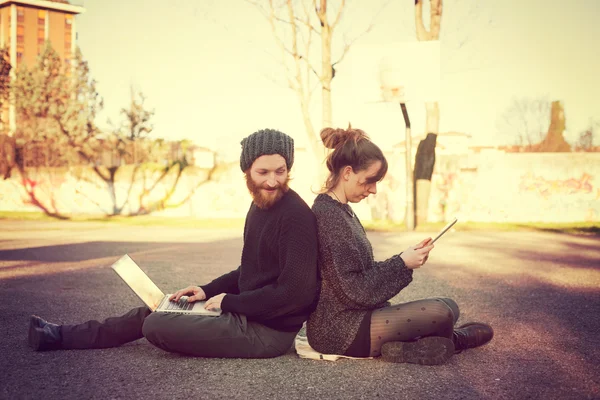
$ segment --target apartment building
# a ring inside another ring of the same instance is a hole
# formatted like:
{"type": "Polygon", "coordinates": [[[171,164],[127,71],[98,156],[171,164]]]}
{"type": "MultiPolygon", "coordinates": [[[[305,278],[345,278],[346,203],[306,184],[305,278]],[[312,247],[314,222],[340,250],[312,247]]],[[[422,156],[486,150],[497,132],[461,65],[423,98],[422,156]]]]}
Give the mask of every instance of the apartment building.
{"type": "MultiPolygon", "coordinates": [[[[32,65],[36,60],[38,55],[43,51],[46,41],[50,41],[53,47],[66,63],[70,63],[75,55],[76,38],[77,34],[75,20],[76,15],[86,11],[82,6],[70,4],[68,0],[0,0],[0,47],[8,49],[9,62],[12,67],[11,72],[12,76],[21,64],[32,65]]],[[[9,132],[14,132],[16,123],[15,118],[14,106],[9,105],[8,115],[9,125],[9,132]]]]}

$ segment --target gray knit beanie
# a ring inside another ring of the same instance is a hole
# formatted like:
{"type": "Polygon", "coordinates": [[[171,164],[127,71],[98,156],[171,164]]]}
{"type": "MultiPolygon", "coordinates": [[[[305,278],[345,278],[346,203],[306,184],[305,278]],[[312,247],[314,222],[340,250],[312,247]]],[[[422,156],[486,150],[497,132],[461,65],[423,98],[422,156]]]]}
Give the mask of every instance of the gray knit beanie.
{"type": "Polygon", "coordinates": [[[290,170],[294,161],[294,142],[291,137],[277,130],[271,129],[264,129],[256,132],[241,140],[242,150],[240,160],[240,166],[243,172],[252,166],[254,161],[261,156],[265,155],[280,154],[286,161],[287,169],[290,170]]]}

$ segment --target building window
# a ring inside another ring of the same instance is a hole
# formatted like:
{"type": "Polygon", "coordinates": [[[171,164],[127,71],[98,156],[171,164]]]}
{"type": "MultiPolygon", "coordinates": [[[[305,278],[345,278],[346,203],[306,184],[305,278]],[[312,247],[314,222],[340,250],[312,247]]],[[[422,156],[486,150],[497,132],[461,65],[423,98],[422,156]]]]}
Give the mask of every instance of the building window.
{"type": "Polygon", "coordinates": [[[37,37],[37,51],[38,55],[42,53],[44,49],[46,39],[45,36],[46,20],[46,16],[47,10],[38,10],[37,37]]]}
{"type": "Polygon", "coordinates": [[[23,55],[25,47],[25,15],[24,17],[25,12],[23,7],[17,7],[17,66],[21,63],[23,59],[23,55]]]}
{"type": "Polygon", "coordinates": [[[24,23],[25,21],[25,15],[24,8],[22,7],[17,7],[17,22],[20,23],[24,23]]]}

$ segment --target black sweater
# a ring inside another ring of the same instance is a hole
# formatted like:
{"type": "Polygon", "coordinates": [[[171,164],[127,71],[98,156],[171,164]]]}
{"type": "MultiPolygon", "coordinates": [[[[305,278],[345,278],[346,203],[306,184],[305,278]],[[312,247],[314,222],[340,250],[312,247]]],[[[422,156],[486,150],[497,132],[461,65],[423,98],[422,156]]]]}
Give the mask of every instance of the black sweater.
{"type": "Polygon", "coordinates": [[[208,298],[221,293],[227,293],[221,304],[222,311],[243,314],[250,320],[259,322],[274,329],[282,331],[298,331],[307,318],[316,301],[318,288],[317,277],[317,255],[318,249],[316,223],[315,217],[308,206],[297,193],[290,189],[277,203],[267,210],[260,209],[253,202],[247,214],[244,231],[244,246],[242,251],[241,264],[237,269],[216,279],[202,288],[208,298]]]}

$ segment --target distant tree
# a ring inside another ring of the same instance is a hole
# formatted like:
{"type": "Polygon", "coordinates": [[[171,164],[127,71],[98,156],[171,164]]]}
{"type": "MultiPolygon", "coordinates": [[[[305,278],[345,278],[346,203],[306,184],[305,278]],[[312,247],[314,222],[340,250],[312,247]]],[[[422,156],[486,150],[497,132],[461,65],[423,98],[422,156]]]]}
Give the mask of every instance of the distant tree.
{"type": "MultiPolygon", "coordinates": [[[[38,159],[35,165],[56,166],[88,166],[101,181],[109,193],[112,203],[111,210],[104,210],[109,216],[122,214],[131,201],[132,189],[138,180],[143,179],[143,189],[136,209],[129,208],[129,215],[147,214],[168,207],[183,172],[189,165],[186,152],[181,152],[178,159],[169,159],[166,165],[149,164],[154,153],[159,153],[165,148],[159,142],[146,139],[152,129],[151,118],[155,112],[146,109],[144,105],[145,98],[143,94],[132,89],[130,107],[122,109],[123,123],[111,132],[102,131],[96,124],[96,117],[103,107],[103,101],[96,89],[96,82],[91,76],[89,66],[77,48],[73,65],[64,64],[57,53],[48,45],[34,66],[19,68],[14,86],[15,99],[18,128],[15,136],[22,145],[24,155],[28,155],[36,144],[44,145],[46,159],[41,164],[38,159]],[[127,162],[134,165],[125,198],[118,199],[116,184],[116,175],[127,162]],[[159,185],[167,186],[159,197],[156,192],[159,185]]],[[[32,203],[49,215],[63,219],[52,202],[43,202],[36,186],[26,183],[34,181],[28,178],[30,171],[22,158],[17,164],[23,180],[25,189],[32,203]]],[[[191,193],[203,182],[190,189],[191,193]]]]}
{"type": "Polygon", "coordinates": [[[515,135],[516,144],[521,151],[528,152],[571,152],[571,147],[564,138],[564,132],[566,128],[566,117],[561,101],[550,101],[545,98],[532,99],[528,98],[522,98],[513,102],[502,115],[498,125],[499,130],[506,134],[515,135]]]}
{"type": "Polygon", "coordinates": [[[541,142],[544,138],[550,123],[551,102],[545,97],[527,98],[514,99],[501,116],[498,122],[498,130],[504,134],[514,136],[514,143],[526,150],[531,150],[533,145],[541,142]]]}
{"type": "Polygon", "coordinates": [[[0,130],[0,176],[4,179],[10,178],[10,172],[15,160],[15,153],[14,138],[7,135],[7,130],[5,125],[4,116],[5,106],[9,99],[10,89],[10,72],[12,68],[9,61],[8,49],[4,48],[0,50],[0,127],[3,127],[0,130]]]}
{"type": "Polygon", "coordinates": [[[593,150],[593,130],[589,128],[581,132],[575,145],[575,151],[580,151],[585,152],[593,150]]]}
{"type": "Polygon", "coordinates": [[[580,133],[578,138],[574,146],[574,151],[581,152],[595,152],[600,151],[600,145],[594,145],[594,140],[597,133],[600,128],[600,119],[596,120],[590,118],[589,126],[580,133]]]}
{"type": "Polygon", "coordinates": [[[129,140],[133,140],[146,138],[153,131],[153,126],[150,121],[156,111],[145,109],[144,104],[146,97],[141,91],[137,91],[132,87],[130,88],[131,94],[130,108],[121,108],[121,113],[125,118],[124,128],[127,132],[127,136],[129,140]]]}
{"type": "Polygon", "coordinates": [[[10,62],[8,51],[5,47],[0,50],[0,125],[4,125],[4,108],[9,99],[10,89],[11,85],[10,84],[10,73],[12,69],[10,62]]]}
{"type": "Polygon", "coordinates": [[[88,65],[83,61],[79,49],[76,53],[73,66],[64,64],[59,56],[48,43],[35,64],[29,68],[23,65],[17,70],[13,90],[17,122],[15,137],[17,145],[17,157],[15,165],[19,170],[23,187],[29,198],[29,202],[39,208],[47,214],[59,218],[68,218],[57,210],[53,195],[46,193],[41,193],[41,189],[32,176],[37,166],[67,166],[93,163],[98,143],[97,138],[99,131],[94,121],[97,114],[102,108],[102,101],[96,90],[94,81],[90,79],[88,65]]]}
{"type": "Polygon", "coordinates": [[[81,52],[77,50],[74,60],[74,66],[64,64],[56,51],[48,44],[34,66],[30,68],[23,66],[17,71],[14,89],[16,112],[18,124],[17,129],[17,136],[26,142],[39,141],[50,141],[54,143],[56,156],[67,164],[92,164],[99,144],[97,140],[100,131],[95,122],[96,116],[103,106],[102,100],[96,90],[96,82],[90,77],[88,64],[82,58],[81,52]]]}

